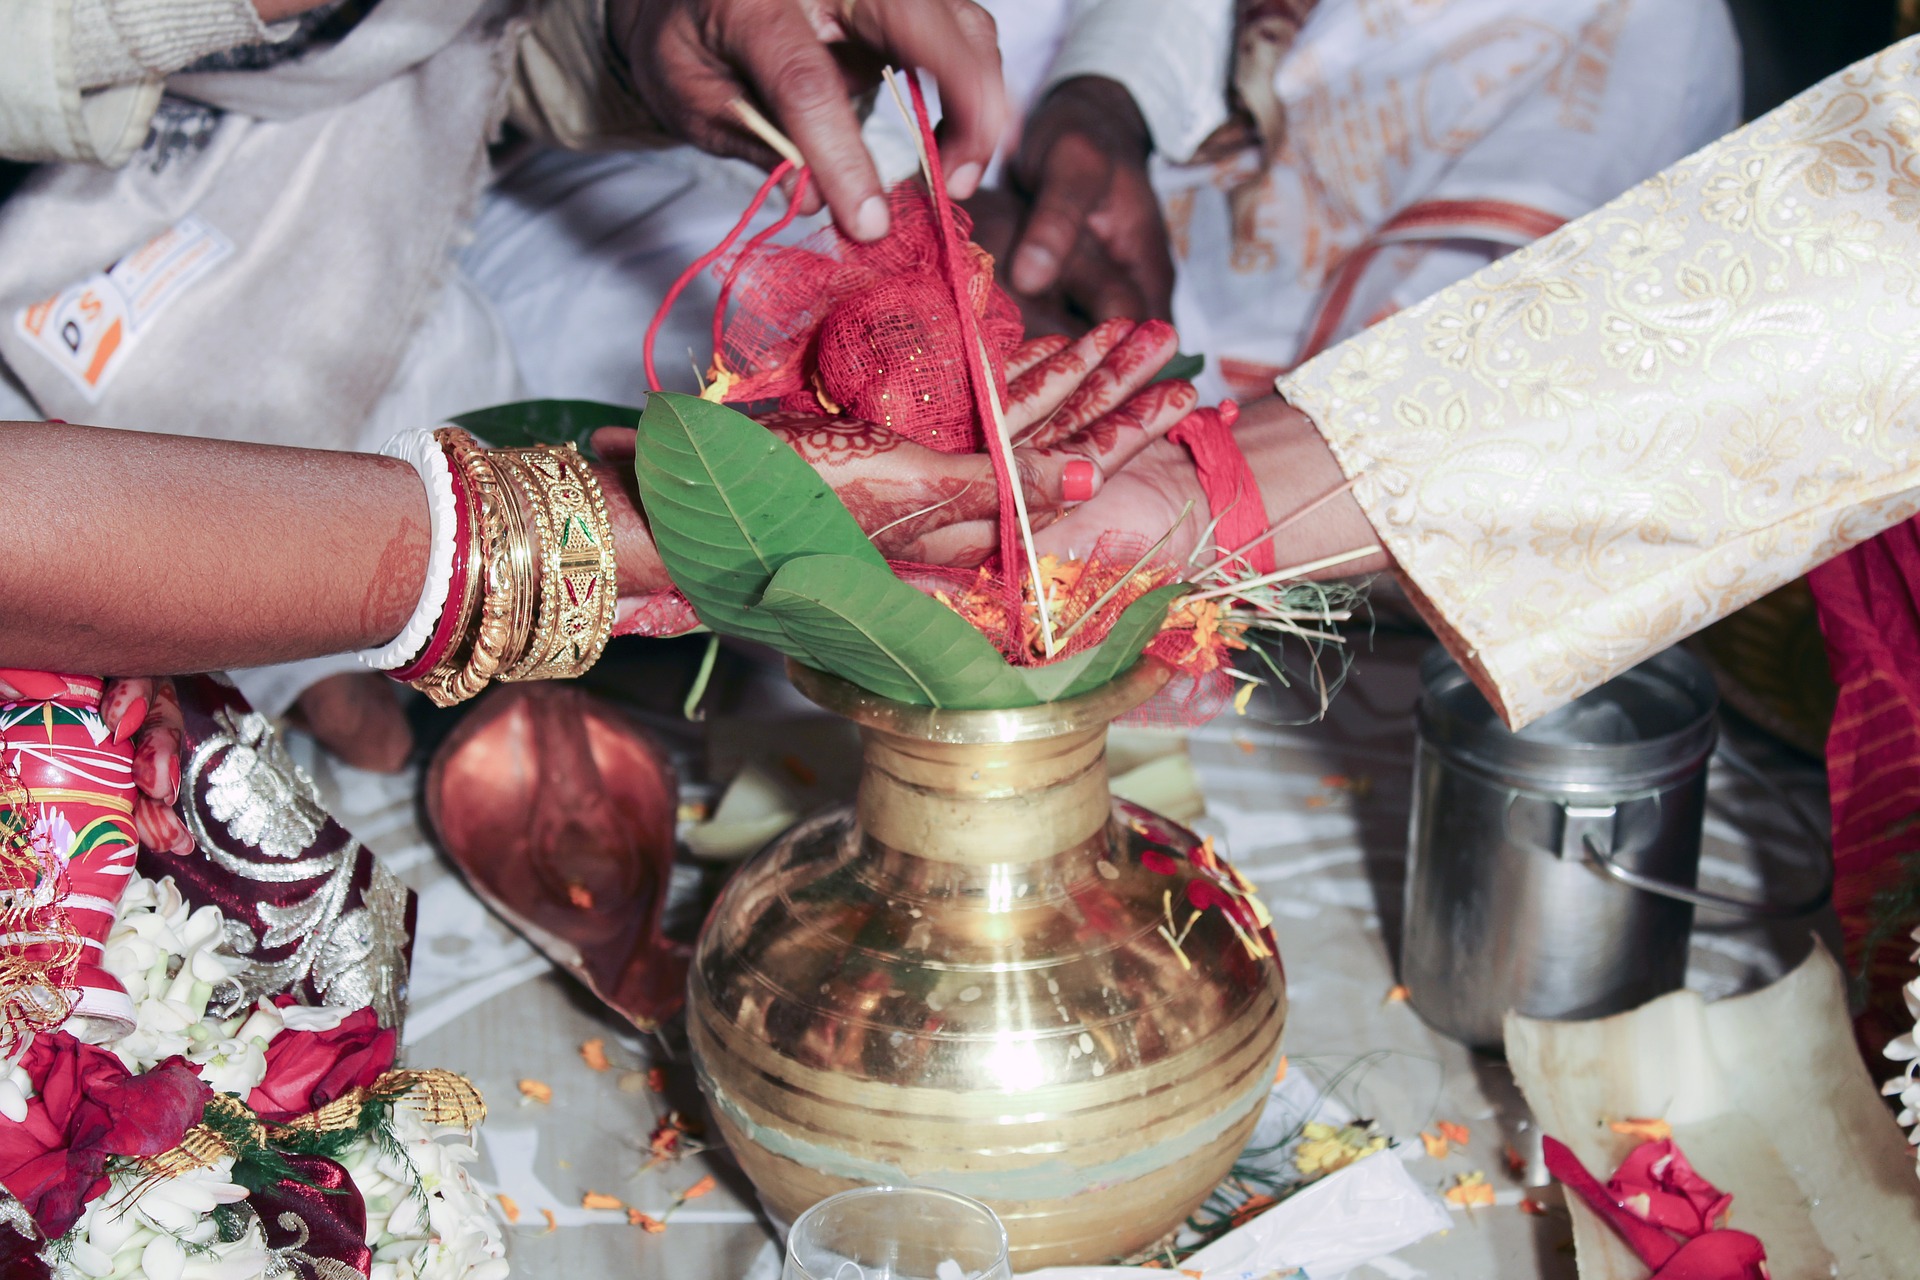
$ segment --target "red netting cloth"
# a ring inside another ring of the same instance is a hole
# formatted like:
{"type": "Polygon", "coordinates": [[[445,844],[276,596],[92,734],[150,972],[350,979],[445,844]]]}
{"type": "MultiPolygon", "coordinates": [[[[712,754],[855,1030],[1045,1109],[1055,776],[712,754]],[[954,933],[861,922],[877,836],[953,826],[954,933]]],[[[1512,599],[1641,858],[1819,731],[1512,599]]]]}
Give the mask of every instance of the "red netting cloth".
{"type": "MultiPolygon", "coordinates": [[[[1172,566],[1142,562],[1144,542],[1103,538],[1086,559],[1067,563],[1046,556],[1030,569],[1014,530],[1011,451],[989,447],[990,388],[1005,403],[1005,363],[1024,337],[1018,306],[994,283],[993,258],[970,240],[971,221],[945,197],[936,144],[917,79],[908,77],[927,174],[889,190],[891,230],[877,242],[857,243],[829,225],[793,247],[769,244],[793,211],[727,258],[731,245],[789,166],[778,167],[723,244],[691,266],[663,303],[663,313],[689,276],[717,260],[725,260],[714,322],[715,353],[709,394],[733,404],[777,402],[783,410],[844,416],[880,425],[916,443],[951,453],[988,452],[1000,500],[999,552],[978,572],[895,561],[895,573],[943,601],[980,629],[1010,663],[1027,667],[1069,656],[1103,640],[1130,603],[1176,576],[1172,566]]],[[[1147,650],[1183,673],[1171,692],[1156,699],[1148,719],[1192,725],[1219,711],[1230,691],[1226,651],[1244,646],[1235,634],[1222,634],[1220,610],[1211,602],[1185,602],[1147,650]]],[[[664,634],[694,621],[677,591],[624,603],[617,634],[664,634]]],[[[657,316],[644,346],[650,381],[652,342],[660,323],[657,316]]],[[[797,170],[796,201],[808,176],[797,170]]]]}
{"type": "MultiPolygon", "coordinates": [[[[922,182],[913,179],[890,190],[891,231],[878,241],[860,244],[829,225],[796,246],[745,252],[728,267],[729,314],[720,319],[716,366],[728,402],[779,400],[784,409],[841,414],[879,424],[920,444],[950,452],[977,452],[985,443],[975,414],[957,308],[943,269],[937,213],[922,182]]],[[[963,211],[954,209],[959,259],[965,269],[968,298],[1001,396],[1005,396],[1004,363],[1023,337],[1018,307],[994,282],[992,257],[968,238],[972,226],[963,211]]]]}

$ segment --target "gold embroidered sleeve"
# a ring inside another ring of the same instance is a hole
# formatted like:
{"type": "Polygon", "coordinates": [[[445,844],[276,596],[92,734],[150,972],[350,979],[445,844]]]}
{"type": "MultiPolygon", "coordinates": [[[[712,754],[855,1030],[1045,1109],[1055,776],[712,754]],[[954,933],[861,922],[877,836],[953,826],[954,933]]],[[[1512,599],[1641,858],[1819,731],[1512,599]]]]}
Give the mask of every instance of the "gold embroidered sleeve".
{"type": "Polygon", "coordinates": [[[1920,505],[1920,37],[1859,63],[1568,226],[1318,357],[1279,382],[1279,391],[1318,423],[1419,601],[1511,725],[1520,726],[1919,509],[1920,505]]]}

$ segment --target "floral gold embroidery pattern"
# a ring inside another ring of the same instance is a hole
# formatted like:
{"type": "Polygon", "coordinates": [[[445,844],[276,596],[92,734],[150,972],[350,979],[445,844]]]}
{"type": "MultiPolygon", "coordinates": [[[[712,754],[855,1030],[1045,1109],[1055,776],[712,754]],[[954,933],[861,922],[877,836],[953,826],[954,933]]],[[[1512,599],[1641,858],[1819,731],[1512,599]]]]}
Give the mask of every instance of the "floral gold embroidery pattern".
{"type": "Polygon", "coordinates": [[[1461,639],[1477,676],[1514,725],[1522,725],[1920,508],[1920,37],[1854,66],[1581,219],[1313,360],[1279,383],[1281,394],[1316,420],[1348,474],[1363,477],[1354,491],[1430,611],[1461,639]]]}

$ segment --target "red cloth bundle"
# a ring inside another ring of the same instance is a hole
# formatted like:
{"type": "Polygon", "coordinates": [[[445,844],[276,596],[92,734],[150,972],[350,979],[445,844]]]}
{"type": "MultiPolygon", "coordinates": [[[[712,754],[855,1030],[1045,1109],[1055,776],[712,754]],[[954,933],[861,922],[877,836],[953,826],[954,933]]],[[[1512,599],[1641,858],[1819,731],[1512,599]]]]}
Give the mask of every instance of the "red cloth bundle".
{"type": "MultiPolygon", "coordinates": [[[[732,403],[780,399],[783,408],[848,414],[944,452],[973,452],[984,447],[969,386],[962,325],[943,266],[937,210],[918,181],[898,184],[888,193],[893,229],[877,242],[857,243],[829,225],[797,246],[745,254],[730,270],[733,307],[722,326],[719,365],[738,381],[729,385],[724,398],[732,403]]],[[[1006,395],[1002,365],[1023,337],[1018,306],[994,283],[992,258],[966,238],[972,228],[963,211],[953,210],[968,295],[1000,394],[1006,395]]]]}

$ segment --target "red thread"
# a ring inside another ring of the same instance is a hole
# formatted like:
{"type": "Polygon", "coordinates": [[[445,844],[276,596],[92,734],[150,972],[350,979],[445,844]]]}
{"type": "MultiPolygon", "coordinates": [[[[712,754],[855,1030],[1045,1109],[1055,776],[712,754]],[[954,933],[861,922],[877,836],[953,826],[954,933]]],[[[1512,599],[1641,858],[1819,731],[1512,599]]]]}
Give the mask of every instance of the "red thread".
{"type": "Polygon", "coordinates": [[[787,228],[793,221],[808,189],[810,170],[803,167],[798,172],[786,210],[777,221],[748,241],[741,253],[729,267],[723,279],[714,311],[712,329],[712,347],[715,359],[719,360],[723,347],[724,320],[731,292],[743,266],[774,236],[787,228]]]}
{"type": "MultiPolygon", "coordinates": [[[[726,253],[756,215],[780,180],[795,168],[791,162],[783,160],[772,171],[756,193],[739,220],[716,247],[693,262],[674,282],[667,292],[648,327],[643,340],[643,363],[650,392],[662,390],[654,363],[654,345],[660,329],[679,296],[694,278],[726,253]]],[[[789,218],[793,206],[789,205],[789,218]]]]}
{"type": "MultiPolygon", "coordinates": [[[[1240,413],[1236,402],[1226,399],[1216,408],[1196,409],[1170,432],[1170,438],[1186,447],[1194,459],[1200,483],[1207,497],[1211,515],[1216,521],[1213,538],[1221,554],[1228,554],[1262,535],[1270,526],[1257,478],[1235,439],[1232,428],[1240,413]]],[[[1277,566],[1271,537],[1245,549],[1242,556],[1258,576],[1274,572],[1277,566]]]]}
{"type": "Polygon", "coordinates": [[[929,175],[930,194],[940,223],[943,262],[962,331],[963,354],[974,395],[975,408],[996,481],[999,521],[1000,571],[1010,581],[1018,581],[1020,563],[1014,484],[1006,453],[996,438],[997,429],[977,319],[968,296],[967,277],[958,258],[953,213],[945,184],[929,114],[916,70],[906,74],[929,175]]]}

